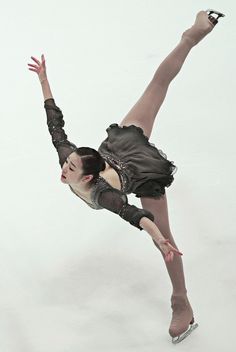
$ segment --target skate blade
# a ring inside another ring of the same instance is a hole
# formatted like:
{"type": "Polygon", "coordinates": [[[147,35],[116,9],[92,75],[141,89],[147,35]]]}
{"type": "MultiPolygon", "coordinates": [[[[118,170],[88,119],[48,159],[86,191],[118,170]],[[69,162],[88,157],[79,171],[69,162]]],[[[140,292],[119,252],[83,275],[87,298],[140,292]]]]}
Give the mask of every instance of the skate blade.
{"type": "Polygon", "coordinates": [[[225,17],[225,14],[222,13],[213,9],[209,9],[205,11],[210,13],[208,14],[211,15],[213,13],[217,15],[218,15],[218,19],[220,17],[225,17]]]}
{"type": "Polygon", "coordinates": [[[173,337],[172,339],[172,343],[175,344],[179,343],[180,342],[183,340],[192,333],[192,331],[196,329],[198,326],[197,322],[192,324],[191,323],[188,329],[188,330],[176,337],[173,337]]]}

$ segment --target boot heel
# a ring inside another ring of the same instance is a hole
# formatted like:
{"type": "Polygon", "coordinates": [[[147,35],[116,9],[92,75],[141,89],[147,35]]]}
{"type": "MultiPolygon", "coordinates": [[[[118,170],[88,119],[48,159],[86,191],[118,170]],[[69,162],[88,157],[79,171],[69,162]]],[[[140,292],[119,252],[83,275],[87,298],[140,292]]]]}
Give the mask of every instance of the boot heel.
{"type": "Polygon", "coordinates": [[[207,14],[208,12],[208,17],[210,21],[211,21],[213,25],[216,25],[218,23],[218,19],[221,17],[225,17],[225,14],[222,13],[218,11],[211,9],[206,10],[207,14]],[[213,15],[212,17],[212,14],[216,14],[217,15],[216,19],[213,15]]]}
{"type": "Polygon", "coordinates": [[[191,326],[194,322],[194,316],[190,322],[190,324],[191,326]]]}

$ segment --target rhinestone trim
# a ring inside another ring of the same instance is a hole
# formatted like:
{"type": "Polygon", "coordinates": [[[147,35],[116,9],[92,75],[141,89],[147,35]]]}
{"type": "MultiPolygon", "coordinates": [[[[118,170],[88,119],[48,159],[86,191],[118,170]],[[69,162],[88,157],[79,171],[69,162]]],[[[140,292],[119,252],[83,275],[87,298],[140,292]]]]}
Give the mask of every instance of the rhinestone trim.
{"type": "Polygon", "coordinates": [[[126,175],[125,171],[127,168],[127,167],[126,163],[116,158],[116,159],[112,157],[112,156],[108,154],[100,153],[101,155],[104,159],[106,161],[117,171],[120,178],[121,184],[121,191],[126,192],[128,185],[128,179],[126,175]]]}

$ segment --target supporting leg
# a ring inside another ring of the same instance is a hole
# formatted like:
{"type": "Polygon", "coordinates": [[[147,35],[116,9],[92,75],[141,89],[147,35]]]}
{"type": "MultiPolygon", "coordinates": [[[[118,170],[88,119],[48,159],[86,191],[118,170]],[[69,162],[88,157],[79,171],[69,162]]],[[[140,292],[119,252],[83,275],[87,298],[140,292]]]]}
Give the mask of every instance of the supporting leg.
{"type": "MultiPolygon", "coordinates": [[[[193,312],[190,304],[187,297],[187,291],[185,281],[182,258],[179,256],[174,256],[174,260],[171,262],[165,262],[166,267],[172,284],[172,289],[171,304],[173,312],[172,319],[169,330],[170,336],[177,336],[188,329],[189,324],[193,317],[193,312]]],[[[159,199],[155,199],[147,197],[141,197],[142,207],[152,212],[155,217],[155,223],[163,235],[170,240],[171,244],[178,248],[175,242],[170,229],[168,214],[168,210],[166,194],[159,199]]],[[[153,241],[156,247],[159,249],[158,245],[153,241]]],[[[164,259],[164,256],[160,250],[163,257],[164,259]]]]}
{"type": "MultiPolygon", "coordinates": [[[[148,197],[141,197],[141,202],[143,209],[146,209],[153,213],[155,217],[155,223],[163,235],[170,240],[171,244],[178,248],[175,242],[172,234],[170,228],[168,214],[168,210],[167,199],[166,194],[159,199],[156,199],[148,197]]],[[[171,280],[173,292],[172,291],[173,295],[186,295],[187,292],[185,284],[184,272],[183,267],[182,256],[174,256],[173,262],[165,262],[171,280]]],[[[155,245],[159,250],[159,247],[153,239],[155,245]]],[[[160,251],[163,257],[164,259],[164,254],[160,251]]]]}

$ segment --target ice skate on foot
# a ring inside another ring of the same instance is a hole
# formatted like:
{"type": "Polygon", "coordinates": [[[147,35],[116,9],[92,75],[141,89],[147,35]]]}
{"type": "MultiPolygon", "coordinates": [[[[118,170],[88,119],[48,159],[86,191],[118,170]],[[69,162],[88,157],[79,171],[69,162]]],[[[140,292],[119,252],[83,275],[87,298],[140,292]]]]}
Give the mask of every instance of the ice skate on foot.
{"type": "Polygon", "coordinates": [[[200,42],[206,35],[212,31],[218,21],[218,18],[225,16],[221,13],[213,10],[209,10],[205,11],[201,11],[197,14],[194,25],[188,29],[182,34],[182,38],[184,38],[188,40],[193,46],[200,42]],[[214,16],[212,16],[213,13],[218,15],[217,20],[214,16]]]}
{"type": "Polygon", "coordinates": [[[198,326],[198,324],[196,323],[194,323],[194,318],[193,318],[189,325],[189,327],[186,331],[175,337],[172,337],[172,343],[175,344],[176,344],[182,341],[183,340],[192,333],[192,331],[196,329],[198,326]]]}
{"type": "Polygon", "coordinates": [[[218,22],[218,19],[221,17],[225,17],[225,15],[223,13],[216,11],[212,9],[209,9],[205,11],[208,13],[208,17],[215,26],[218,22]],[[210,15],[215,14],[217,15],[217,18],[216,18],[213,16],[210,15]]]}
{"type": "Polygon", "coordinates": [[[192,325],[194,321],[193,315],[193,311],[186,295],[177,295],[173,294],[171,298],[172,318],[169,329],[169,333],[172,338],[173,343],[173,339],[178,340],[178,343],[181,335],[186,333],[189,329],[189,325],[193,326],[192,325]]]}

